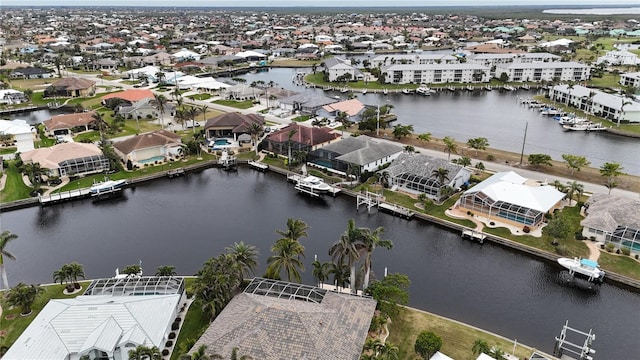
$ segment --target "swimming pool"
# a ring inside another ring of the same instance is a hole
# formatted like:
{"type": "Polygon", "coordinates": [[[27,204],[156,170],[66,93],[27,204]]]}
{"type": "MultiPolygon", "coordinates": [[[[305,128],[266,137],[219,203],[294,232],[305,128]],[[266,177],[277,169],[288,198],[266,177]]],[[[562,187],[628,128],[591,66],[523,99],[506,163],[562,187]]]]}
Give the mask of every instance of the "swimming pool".
{"type": "Polygon", "coordinates": [[[226,139],[217,139],[214,141],[214,145],[231,145],[231,143],[226,139]]]}
{"type": "Polygon", "coordinates": [[[157,156],[146,159],[136,161],[139,163],[145,164],[149,163],[162,162],[164,161],[164,156],[157,156]]]}

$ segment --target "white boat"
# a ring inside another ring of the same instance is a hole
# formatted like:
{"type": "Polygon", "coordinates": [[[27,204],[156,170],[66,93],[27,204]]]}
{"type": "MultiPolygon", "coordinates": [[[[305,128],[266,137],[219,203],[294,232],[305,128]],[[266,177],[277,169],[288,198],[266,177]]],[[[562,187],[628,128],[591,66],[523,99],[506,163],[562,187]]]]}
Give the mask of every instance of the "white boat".
{"type": "Polygon", "coordinates": [[[331,186],[327,184],[321,179],[317,177],[313,176],[305,176],[307,177],[302,177],[298,179],[297,184],[298,187],[314,192],[319,193],[323,193],[327,192],[331,190],[331,186]]]}
{"type": "Polygon", "coordinates": [[[90,194],[98,194],[110,192],[120,189],[127,184],[127,180],[123,179],[119,180],[111,180],[105,179],[107,180],[97,183],[90,187],[90,194]]]}
{"type": "Polygon", "coordinates": [[[607,129],[605,126],[600,123],[593,123],[588,126],[587,131],[606,131],[607,129]]]}
{"type": "Polygon", "coordinates": [[[408,95],[413,94],[413,91],[410,89],[405,88],[405,89],[402,90],[402,93],[408,95]]]}
{"type": "Polygon", "coordinates": [[[431,95],[432,91],[429,87],[422,85],[420,85],[415,91],[415,93],[421,95],[425,96],[429,96],[431,95]]]}
{"type": "Polygon", "coordinates": [[[503,89],[507,91],[513,91],[517,89],[513,86],[509,85],[505,85],[504,84],[503,89]]]}
{"type": "Polygon", "coordinates": [[[388,89],[384,88],[383,91],[383,95],[387,95],[388,93],[388,89]]]}
{"type": "Polygon", "coordinates": [[[605,272],[599,268],[598,262],[589,259],[569,258],[560,258],[557,260],[560,265],[569,270],[569,273],[572,275],[578,274],[587,277],[590,282],[596,280],[602,282],[605,276],[605,272]]]}

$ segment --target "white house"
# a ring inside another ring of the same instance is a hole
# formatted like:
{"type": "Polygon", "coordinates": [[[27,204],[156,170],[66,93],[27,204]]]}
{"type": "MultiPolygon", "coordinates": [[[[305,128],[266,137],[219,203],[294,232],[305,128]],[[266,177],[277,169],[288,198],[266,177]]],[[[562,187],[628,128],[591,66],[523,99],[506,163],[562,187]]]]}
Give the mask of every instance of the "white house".
{"type": "Polygon", "coordinates": [[[486,82],[490,81],[490,69],[482,65],[467,63],[459,64],[410,64],[390,65],[381,69],[386,83],[401,84],[442,83],[456,82],[454,83],[471,83],[486,82]]]}
{"type": "Polygon", "coordinates": [[[9,135],[16,147],[16,152],[23,153],[34,149],[34,135],[32,127],[24,120],[15,120],[11,121],[7,120],[0,120],[0,135],[9,135]]]}
{"type": "Polygon", "coordinates": [[[584,81],[589,79],[591,67],[577,62],[551,62],[515,63],[496,65],[495,78],[501,78],[502,74],[506,74],[508,81],[520,82],[521,81],[532,81],[536,82],[545,81],[584,81]]]}
{"type": "Polygon", "coordinates": [[[640,123],[640,103],[628,98],[616,95],[605,93],[599,90],[576,85],[571,87],[564,85],[557,85],[550,89],[549,96],[552,100],[567,104],[580,109],[588,113],[594,114],[614,122],[619,122],[640,123]]]}
{"type": "Polygon", "coordinates": [[[10,105],[23,103],[28,101],[27,97],[25,96],[23,92],[13,89],[4,89],[0,91],[0,104],[5,104],[10,105]]]}
{"type": "Polygon", "coordinates": [[[349,75],[349,80],[360,80],[364,79],[364,74],[359,70],[355,67],[350,64],[347,60],[336,58],[330,58],[325,61],[325,65],[326,72],[328,76],[328,80],[331,82],[337,81],[346,75],[349,75]]]}
{"type": "Polygon", "coordinates": [[[181,49],[181,50],[171,55],[178,61],[185,61],[190,60],[197,61],[200,59],[201,55],[198,53],[185,49],[181,49]]]}
{"type": "Polygon", "coordinates": [[[632,73],[624,73],[620,75],[620,84],[624,86],[628,86],[636,88],[640,88],[640,72],[634,72],[632,73]]]}
{"type": "Polygon", "coordinates": [[[620,65],[625,66],[640,65],[640,57],[633,53],[626,50],[625,48],[621,50],[613,50],[608,52],[603,56],[599,57],[596,62],[599,63],[605,63],[611,65],[620,65]]]}

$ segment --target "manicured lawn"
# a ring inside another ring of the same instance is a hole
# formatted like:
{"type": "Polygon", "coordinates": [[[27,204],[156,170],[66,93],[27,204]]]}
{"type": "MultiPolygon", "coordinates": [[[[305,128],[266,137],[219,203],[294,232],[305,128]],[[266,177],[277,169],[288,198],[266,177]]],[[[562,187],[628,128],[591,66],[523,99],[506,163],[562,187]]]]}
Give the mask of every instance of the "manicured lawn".
{"type": "Polygon", "coordinates": [[[276,157],[275,158],[268,156],[266,156],[263,160],[264,163],[270,166],[273,166],[285,169],[287,168],[285,165],[285,160],[284,158],[276,157]]]}
{"type": "MultiPolygon", "coordinates": [[[[431,331],[442,337],[443,343],[440,351],[448,356],[457,360],[472,360],[478,357],[471,352],[474,340],[482,339],[491,347],[496,345],[505,352],[511,354],[513,347],[513,342],[497,337],[478,329],[472,328],[450,320],[445,319],[435,315],[410,309],[401,309],[400,314],[389,326],[390,334],[388,340],[400,349],[399,359],[416,359],[420,358],[415,352],[414,347],[417,336],[422,331],[431,331]]],[[[529,358],[533,349],[517,344],[515,355],[519,358],[529,358]]]]}
{"type": "Polygon", "coordinates": [[[0,155],[11,154],[15,153],[17,149],[16,147],[3,147],[1,148],[0,149],[0,155]]]}
{"type": "Polygon", "coordinates": [[[223,100],[217,100],[213,102],[220,105],[232,107],[240,109],[247,109],[252,107],[254,103],[250,100],[243,101],[223,100]]]}
{"type": "Polygon", "coordinates": [[[207,100],[211,98],[213,96],[210,94],[195,94],[197,95],[193,95],[187,96],[187,97],[194,100],[207,100]]]}
{"type": "Polygon", "coordinates": [[[309,115],[302,115],[297,117],[296,117],[292,119],[292,121],[297,122],[303,122],[309,120],[311,116],[309,115]]]}
{"type": "MultiPolygon", "coordinates": [[[[32,307],[32,313],[27,316],[21,316],[19,308],[10,309],[10,308],[2,296],[0,299],[0,303],[2,306],[3,311],[2,318],[2,329],[8,331],[2,342],[2,346],[10,347],[35,318],[37,315],[47,303],[51,299],[73,298],[82,294],[83,290],[73,295],[63,295],[64,285],[58,284],[44,287],[45,292],[39,295],[32,307]],[[6,316],[12,314],[16,317],[7,321],[6,316]]],[[[80,282],[84,290],[90,282],[86,281],[84,282],[80,282]]]]}
{"type": "Polygon", "coordinates": [[[172,354],[171,359],[178,359],[183,354],[188,352],[191,347],[199,338],[204,332],[210,324],[209,319],[202,311],[202,303],[196,299],[189,308],[186,315],[181,329],[176,341],[176,345],[172,354]]]}
{"type": "Polygon", "coordinates": [[[31,189],[25,185],[22,179],[22,175],[19,173],[14,161],[10,161],[9,166],[5,171],[7,176],[5,186],[1,193],[2,195],[2,202],[8,202],[23,199],[29,198],[31,189]]]}
{"type": "Polygon", "coordinates": [[[602,268],[606,271],[610,271],[630,277],[636,279],[640,279],[640,263],[636,260],[628,256],[612,254],[605,252],[601,252],[598,262],[602,268]]]}
{"type": "Polygon", "coordinates": [[[597,87],[601,87],[620,88],[621,86],[619,82],[620,76],[615,74],[606,72],[601,78],[596,77],[592,77],[588,82],[590,86],[597,87]]]}

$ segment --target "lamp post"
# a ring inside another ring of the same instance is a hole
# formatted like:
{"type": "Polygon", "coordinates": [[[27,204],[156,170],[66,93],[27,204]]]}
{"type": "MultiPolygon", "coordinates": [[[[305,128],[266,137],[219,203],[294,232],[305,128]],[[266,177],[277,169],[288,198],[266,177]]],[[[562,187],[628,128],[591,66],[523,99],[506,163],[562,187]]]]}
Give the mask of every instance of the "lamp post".
{"type": "Polygon", "coordinates": [[[520,159],[520,165],[522,168],[523,160],[524,150],[525,148],[526,138],[528,126],[528,122],[527,120],[525,127],[525,129],[524,134],[522,147],[520,159]]]}

